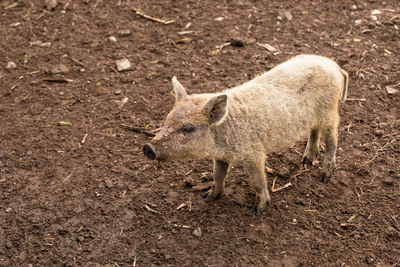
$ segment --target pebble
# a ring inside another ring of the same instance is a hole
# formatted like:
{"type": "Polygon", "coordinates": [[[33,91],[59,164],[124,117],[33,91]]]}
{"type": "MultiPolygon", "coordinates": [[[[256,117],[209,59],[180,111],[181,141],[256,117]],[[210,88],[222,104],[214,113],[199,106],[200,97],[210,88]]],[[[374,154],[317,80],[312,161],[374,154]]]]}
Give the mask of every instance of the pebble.
{"type": "Polygon", "coordinates": [[[106,187],[109,189],[113,187],[113,184],[111,180],[110,179],[106,179],[105,182],[106,187]]]}
{"type": "Polygon", "coordinates": [[[385,185],[392,186],[394,183],[393,179],[390,177],[385,177],[383,180],[383,182],[385,185]]]}
{"type": "Polygon", "coordinates": [[[46,8],[49,10],[54,10],[57,5],[57,0],[46,0],[45,3],[46,8]]]}
{"type": "Polygon", "coordinates": [[[117,41],[116,37],[112,36],[110,36],[109,39],[111,42],[116,42],[117,41]]]}
{"type": "Polygon", "coordinates": [[[116,95],[120,95],[121,94],[121,90],[118,90],[113,93],[116,95]]]}
{"type": "Polygon", "coordinates": [[[63,64],[59,64],[57,65],[53,65],[50,69],[50,73],[55,74],[61,74],[69,72],[69,68],[63,64]]]}
{"type": "Polygon", "coordinates": [[[378,129],[377,128],[374,132],[375,135],[378,136],[383,136],[384,132],[384,130],[378,129]]]}
{"type": "Polygon", "coordinates": [[[199,227],[195,229],[194,228],[193,235],[195,235],[197,237],[201,237],[202,235],[202,231],[200,227],[199,227]]]}
{"type": "Polygon", "coordinates": [[[8,213],[12,211],[12,207],[11,209],[10,207],[6,209],[5,212],[8,213]]]}
{"type": "Polygon", "coordinates": [[[116,62],[117,69],[118,71],[122,71],[127,70],[131,68],[131,64],[129,60],[125,58],[124,59],[118,60],[116,62]]]}
{"type": "Polygon", "coordinates": [[[194,179],[192,177],[188,176],[189,177],[185,177],[184,181],[186,186],[188,187],[192,187],[196,185],[196,183],[194,179]]]}
{"type": "Polygon", "coordinates": [[[11,61],[7,63],[6,69],[15,69],[16,68],[16,64],[13,62],[11,61]]]}
{"type": "Polygon", "coordinates": [[[285,167],[284,167],[278,172],[278,176],[284,178],[286,178],[290,176],[290,174],[289,170],[285,167]]]}

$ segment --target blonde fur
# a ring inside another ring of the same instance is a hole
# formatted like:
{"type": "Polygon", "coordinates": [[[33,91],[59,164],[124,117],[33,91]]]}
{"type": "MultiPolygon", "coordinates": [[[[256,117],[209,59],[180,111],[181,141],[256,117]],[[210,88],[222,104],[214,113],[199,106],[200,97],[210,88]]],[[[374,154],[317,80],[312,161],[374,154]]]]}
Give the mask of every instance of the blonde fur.
{"type": "Polygon", "coordinates": [[[214,185],[208,196],[207,201],[215,200],[222,195],[224,190],[224,179],[229,164],[239,164],[244,166],[256,191],[256,205],[259,213],[270,199],[267,187],[264,166],[265,154],[284,150],[308,136],[308,143],[303,158],[303,163],[311,163],[317,156],[320,135],[324,137],[327,147],[323,170],[324,177],[329,177],[334,169],[337,140],[337,129],[339,121],[338,108],[338,99],[345,100],[347,94],[348,76],[336,63],[327,58],[313,55],[299,55],[244,84],[215,94],[199,94],[187,95],[185,89],[174,76],[173,82],[176,104],[168,116],[164,127],[152,142],[156,147],[159,159],[200,158],[210,158],[214,160],[214,185]],[[210,125],[208,121],[210,115],[206,109],[215,98],[222,95],[227,95],[226,107],[220,107],[221,103],[211,110],[218,116],[218,121],[210,125]],[[196,125],[196,131],[191,134],[184,134],[184,125],[196,125]]]}

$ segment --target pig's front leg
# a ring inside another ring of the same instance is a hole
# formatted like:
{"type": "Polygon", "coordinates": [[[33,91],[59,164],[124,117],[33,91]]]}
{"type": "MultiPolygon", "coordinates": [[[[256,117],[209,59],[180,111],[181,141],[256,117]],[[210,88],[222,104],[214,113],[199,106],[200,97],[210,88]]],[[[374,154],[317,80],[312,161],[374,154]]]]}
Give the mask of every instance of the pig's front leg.
{"type": "Polygon", "coordinates": [[[257,215],[260,215],[262,211],[265,207],[268,202],[268,205],[271,201],[267,186],[266,178],[265,173],[265,155],[262,153],[257,153],[256,155],[252,155],[252,158],[249,157],[244,164],[249,176],[250,181],[256,192],[255,210],[257,215]]]}
{"type": "Polygon", "coordinates": [[[212,187],[208,194],[206,198],[206,202],[211,202],[221,198],[224,192],[225,184],[225,179],[227,172],[229,164],[223,161],[218,160],[214,160],[214,169],[213,167],[214,181],[212,187]]]}

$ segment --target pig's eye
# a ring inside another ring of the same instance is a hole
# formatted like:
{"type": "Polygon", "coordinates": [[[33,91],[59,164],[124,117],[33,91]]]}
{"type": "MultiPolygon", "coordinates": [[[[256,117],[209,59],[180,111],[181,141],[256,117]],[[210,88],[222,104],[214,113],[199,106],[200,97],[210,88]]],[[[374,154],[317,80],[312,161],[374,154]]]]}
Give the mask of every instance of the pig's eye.
{"type": "Polygon", "coordinates": [[[195,131],[195,127],[192,125],[185,125],[187,126],[183,126],[181,129],[181,132],[185,134],[189,134],[194,132],[195,131]]]}

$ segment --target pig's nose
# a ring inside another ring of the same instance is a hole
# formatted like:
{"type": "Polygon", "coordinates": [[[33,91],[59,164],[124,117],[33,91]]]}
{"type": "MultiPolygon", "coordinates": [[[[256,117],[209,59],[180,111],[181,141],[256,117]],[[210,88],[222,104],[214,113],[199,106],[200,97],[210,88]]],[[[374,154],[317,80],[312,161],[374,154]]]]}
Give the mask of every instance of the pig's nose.
{"type": "Polygon", "coordinates": [[[143,146],[143,152],[146,157],[152,160],[156,159],[156,151],[155,146],[150,143],[148,143],[143,146]]]}

